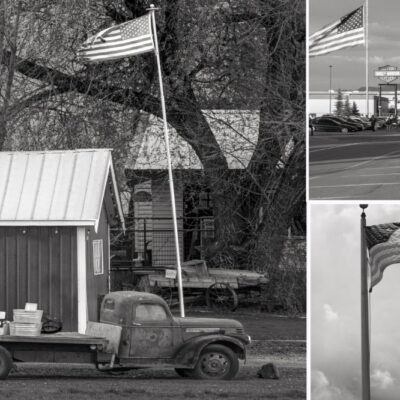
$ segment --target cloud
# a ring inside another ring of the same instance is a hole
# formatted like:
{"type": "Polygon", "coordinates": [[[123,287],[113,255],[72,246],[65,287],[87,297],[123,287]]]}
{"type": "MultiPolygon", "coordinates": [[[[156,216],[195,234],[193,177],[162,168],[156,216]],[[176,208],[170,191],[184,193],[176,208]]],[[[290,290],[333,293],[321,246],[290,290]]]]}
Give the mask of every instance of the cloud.
{"type": "Polygon", "coordinates": [[[335,321],[339,319],[339,317],[338,313],[334,311],[330,304],[325,304],[323,305],[324,311],[324,317],[326,321],[330,322],[335,321]]]}
{"type": "Polygon", "coordinates": [[[371,378],[371,385],[372,387],[384,390],[389,388],[393,386],[394,384],[394,379],[389,371],[384,371],[377,369],[376,369],[372,371],[371,378]]]}
{"type": "Polygon", "coordinates": [[[325,374],[321,371],[317,370],[313,370],[311,375],[312,393],[312,399],[315,400],[357,400],[348,390],[344,388],[340,388],[331,384],[325,374]]]}

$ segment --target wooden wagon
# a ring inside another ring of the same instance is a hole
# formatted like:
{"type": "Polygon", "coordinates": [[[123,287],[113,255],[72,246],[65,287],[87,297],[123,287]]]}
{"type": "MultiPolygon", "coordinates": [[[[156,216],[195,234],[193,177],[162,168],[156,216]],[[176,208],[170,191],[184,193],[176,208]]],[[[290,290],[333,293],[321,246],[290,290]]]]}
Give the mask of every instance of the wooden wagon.
{"type": "MultiPolygon", "coordinates": [[[[254,292],[260,292],[261,285],[267,283],[268,281],[265,275],[255,272],[247,270],[238,270],[215,268],[208,268],[204,260],[193,260],[182,263],[182,283],[185,295],[185,302],[205,301],[208,307],[218,310],[234,310],[239,306],[239,301],[254,295],[254,292]]],[[[177,291],[178,287],[175,264],[166,267],[148,268],[135,270],[134,275],[137,276],[135,289],[155,293],[162,296],[171,306],[178,304],[178,296],[177,291]]]]}

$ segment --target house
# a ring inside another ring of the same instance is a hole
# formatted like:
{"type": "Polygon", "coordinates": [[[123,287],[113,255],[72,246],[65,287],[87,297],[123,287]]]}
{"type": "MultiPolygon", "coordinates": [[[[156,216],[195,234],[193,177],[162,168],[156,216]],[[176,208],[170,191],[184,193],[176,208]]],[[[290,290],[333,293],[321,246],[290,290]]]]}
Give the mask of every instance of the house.
{"type": "MultiPolygon", "coordinates": [[[[130,229],[134,251],[131,257],[142,260],[145,265],[161,266],[176,263],[172,217],[167,168],[167,162],[162,121],[153,116],[148,116],[148,120],[133,144],[134,154],[128,162],[125,170],[128,184],[131,188],[130,229]]],[[[197,258],[204,258],[203,252],[208,241],[214,238],[214,225],[212,201],[208,188],[204,182],[201,163],[191,146],[179,136],[174,129],[170,127],[170,143],[172,163],[174,174],[175,194],[181,257],[184,261],[197,258]]],[[[259,112],[255,110],[202,110],[227,161],[230,172],[234,173],[247,167],[257,143],[259,127],[259,112]]]]}
{"type": "Polygon", "coordinates": [[[85,332],[87,320],[98,320],[98,297],[109,292],[110,226],[120,224],[124,230],[124,219],[112,161],[111,149],[89,149],[87,150],[22,152],[0,152],[0,310],[7,311],[7,318],[12,319],[12,309],[23,308],[26,302],[38,303],[38,308],[43,309],[44,313],[61,320],[63,324],[63,330],[85,332]]]}

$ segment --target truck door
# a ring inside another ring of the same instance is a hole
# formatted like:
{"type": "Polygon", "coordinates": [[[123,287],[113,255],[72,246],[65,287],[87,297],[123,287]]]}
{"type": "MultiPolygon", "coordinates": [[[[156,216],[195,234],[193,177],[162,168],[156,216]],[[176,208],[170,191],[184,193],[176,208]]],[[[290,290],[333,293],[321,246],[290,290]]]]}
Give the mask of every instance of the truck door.
{"type": "Polygon", "coordinates": [[[139,358],[172,358],[174,351],[174,333],[173,322],[169,314],[161,304],[141,303],[134,306],[130,339],[130,357],[139,358]]]}

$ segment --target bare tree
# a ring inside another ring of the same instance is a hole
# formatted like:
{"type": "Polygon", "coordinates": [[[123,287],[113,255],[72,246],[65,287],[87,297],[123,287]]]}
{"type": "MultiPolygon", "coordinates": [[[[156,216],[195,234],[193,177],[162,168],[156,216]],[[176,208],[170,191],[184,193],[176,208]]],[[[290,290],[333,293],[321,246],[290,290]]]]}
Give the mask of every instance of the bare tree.
{"type": "MultiPolygon", "coordinates": [[[[266,263],[276,266],[279,262],[284,244],[282,237],[291,228],[305,234],[305,1],[301,0],[206,1],[199,3],[182,0],[159,1],[158,30],[166,96],[168,122],[191,147],[202,163],[205,179],[213,197],[217,239],[210,249],[210,259],[225,255],[236,265],[250,264],[255,268],[264,268],[266,263]],[[258,110],[260,119],[259,134],[254,153],[247,167],[241,172],[229,171],[227,160],[203,112],[205,108],[222,108],[258,110]]],[[[0,149],[68,148],[86,146],[116,146],[117,157],[123,165],[132,137],[136,134],[141,112],[160,117],[160,105],[154,57],[148,54],[133,58],[93,65],[84,65],[76,59],[75,52],[87,34],[96,32],[113,22],[120,23],[144,14],[150,2],[142,0],[100,1],[91,0],[18,2],[18,6],[3,0],[0,18],[13,22],[0,32],[1,94],[0,149]]]]}

